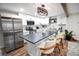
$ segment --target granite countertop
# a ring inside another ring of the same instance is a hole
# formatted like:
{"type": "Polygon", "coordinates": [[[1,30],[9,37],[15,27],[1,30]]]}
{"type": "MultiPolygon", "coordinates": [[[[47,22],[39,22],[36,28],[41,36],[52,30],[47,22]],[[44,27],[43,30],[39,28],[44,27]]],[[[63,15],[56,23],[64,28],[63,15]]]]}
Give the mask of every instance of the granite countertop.
{"type": "Polygon", "coordinates": [[[49,32],[41,33],[37,33],[39,32],[28,34],[29,35],[24,35],[20,36],[20,37],[33,44],[35,44],[44,39],[48,37],[54,33],[53,31],[47,31],[49,32]]]}

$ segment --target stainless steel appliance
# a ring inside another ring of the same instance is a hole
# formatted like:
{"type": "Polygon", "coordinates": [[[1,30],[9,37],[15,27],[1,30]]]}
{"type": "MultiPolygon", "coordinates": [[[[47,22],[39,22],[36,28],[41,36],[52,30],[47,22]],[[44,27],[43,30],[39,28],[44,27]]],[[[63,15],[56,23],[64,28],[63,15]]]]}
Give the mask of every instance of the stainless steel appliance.
{"type": "Polygon", "coordinates": [[[22,44],[24,43],[22,38],[20,38],[20,35],[23,35],[23,32],[22,21],[21,19],[13,18],[14,26],[14,34],[15,38],[14,36],[15,41],[15,45],[17,49],[18,48],[24,45],[22,44]]]}
{"type": "Polygon", "coordinates": [[[21,31],[23,31],[22,28],[22,20],[17,18],[5,17],[1,16],[1,21],[3,33],[4,43],[5,48],[5,52],[9,52],[13,50],[22,46],[23,46],[23,40],[24,39],[20,38],[20,34],[21,36],[23,32],[21,31]]]}

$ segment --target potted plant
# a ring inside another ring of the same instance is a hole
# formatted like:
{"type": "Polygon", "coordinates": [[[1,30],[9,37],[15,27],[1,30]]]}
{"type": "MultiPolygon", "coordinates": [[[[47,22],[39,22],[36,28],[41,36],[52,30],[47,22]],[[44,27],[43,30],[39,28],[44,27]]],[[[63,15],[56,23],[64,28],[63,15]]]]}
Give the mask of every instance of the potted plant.
{"type": "Polygon", "coordinates": [[[65,36],[66,40],[69,40],[70,41],[72,37],[73,34],[71,33],[74,31],[70,31],[70,32],[67,30],[65,30],[65,36]]]}
{"type": "Polygon", "coordinates": [[[68,32],[70,31],[66,30],[65,30],[65,39],[69,41],[78,41],[73,37],[73,33],[72,35],[73,31],[68,32]]]}

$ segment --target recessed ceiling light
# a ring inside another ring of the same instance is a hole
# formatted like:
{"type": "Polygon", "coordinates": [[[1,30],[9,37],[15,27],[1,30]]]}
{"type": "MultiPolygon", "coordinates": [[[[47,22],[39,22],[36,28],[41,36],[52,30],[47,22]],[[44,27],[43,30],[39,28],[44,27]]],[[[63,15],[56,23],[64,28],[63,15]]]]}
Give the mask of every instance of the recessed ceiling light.
{"type": "Polygon", "coordinates": [[[36,11],[35,13],[35,17],[37,15],[36,11]]]}
{"type": "Polygon", "coordinates": [[[20,8],[20,11],[24,11],[24,9],[22,8],[20,8]]]}

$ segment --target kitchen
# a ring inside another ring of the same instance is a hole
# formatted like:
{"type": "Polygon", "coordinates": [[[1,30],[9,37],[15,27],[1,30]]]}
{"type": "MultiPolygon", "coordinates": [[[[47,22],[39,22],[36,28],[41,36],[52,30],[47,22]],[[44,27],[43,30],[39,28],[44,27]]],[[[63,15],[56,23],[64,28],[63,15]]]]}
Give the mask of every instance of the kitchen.
{"type": "MultiPolygon", "coordinates": [[[[79,28],[74,26],[79,26],[78,21],[74,21],[70,19],[78,19],[78,10],[79,10],[78,8],[79,4],[71,3],[73,4],[63,3],[43,3],[45,4],[39,3],[0,3],[0,55],[4,55],[9,56],[11,52],[15,51],[16,50],[21,48],[24,47],[26,47],[22,49],[25,49],[25,53],[27,50],[27,54],[24,55],[27,56],[62,56],[75,55],[79,55],[77,50],[76,52],[74,51],[76,53],[77,51],[77,54],[73,54],[72,55],[72,51],[70,52],[68,52],[70,48],[69,47],[70,42],[74,43],[73,44],[75,43],[71,41],[78,41],[78,33],[79,34],[77,29],[79,28]],[[74,38],[72,40],[68,41],[65,36],[66,35],[65,30],[72,31],[73,31],[73,36],[74,38]],[[72,25],[71,22],[71,21],[74,22],[72,25]],[[75,18],[72,18],[74,16],[75,18]],[[69,18],[70,16],[71,18],[69,18]],[[73,24],[75,23],[75,25],[73,24]],[[76,38],[77,40],[75,40],[76,38]]],[[[79,48],[77,48],[78,46],[75,48],[79,49],[79,48]]],[[[79,44],[78,42],[77,43],[79,44]]]]}

